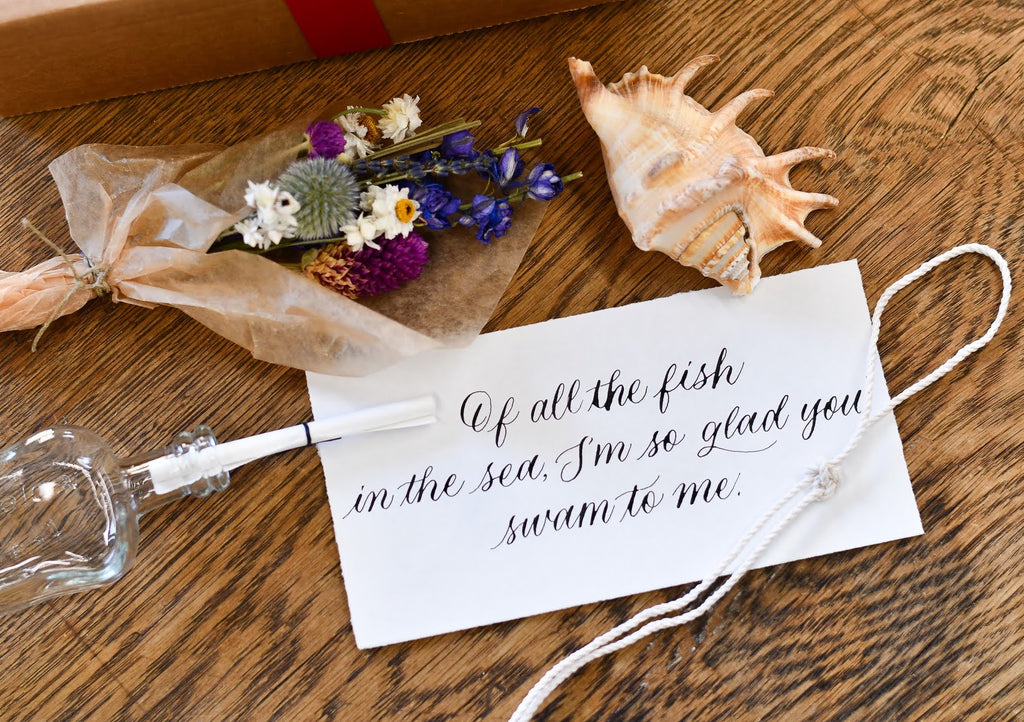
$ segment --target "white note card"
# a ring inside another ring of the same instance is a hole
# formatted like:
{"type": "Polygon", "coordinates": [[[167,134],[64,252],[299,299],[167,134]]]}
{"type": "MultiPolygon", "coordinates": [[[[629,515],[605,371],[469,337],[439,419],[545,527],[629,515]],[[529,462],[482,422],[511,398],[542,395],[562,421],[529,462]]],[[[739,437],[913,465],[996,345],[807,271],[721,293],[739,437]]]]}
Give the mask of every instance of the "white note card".
{"type": "MultiPolygon", "coordinates": [[[[811,467],[839,454],[853,434],[864,406],[864,367],[870,335],[870,318],[856,260],[764,279],[753,294],[739,298],[722,288],[700,291],[483,335],[469,347],[424,353],[364,378],[307,375],[315,418],[433,392],[439,399],[439,422],[430,426],[381,432],[319,445],[357,646],[375,647],[694,581],[714,572],[737,542],[811,467]]],[[[872,427],[843,465],[843,482],[834,497],[807,508],[771,545],[757,565],[764,566],[921,534],[922,529],[894,417],[889,414],[872,427]]],[[[874,406],[881,408],[889,398],[879,371],[874,406]]]]}

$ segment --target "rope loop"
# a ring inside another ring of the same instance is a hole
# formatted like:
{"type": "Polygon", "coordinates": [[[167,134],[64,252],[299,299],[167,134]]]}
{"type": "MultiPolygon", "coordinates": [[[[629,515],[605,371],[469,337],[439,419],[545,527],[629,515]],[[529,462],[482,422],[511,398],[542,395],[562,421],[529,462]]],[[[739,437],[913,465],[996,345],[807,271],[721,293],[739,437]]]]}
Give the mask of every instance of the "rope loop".
{"type": "Polygon", "coordinates": [[[835,494],[842,480],[841,466],[871,425],[894,409],[898,405],[944,376],[967,357],[986,345],[994,336],[1007,312],[1012,285],[1008,265],[1001,255],[989,246],[978,244],[966,244],[954,248],[928,261],[887,288],[880,297],[872,317],[871,334],[866,354],[865,387],[865,409],[857,428],[847,445],[838,455],[814,468],[752,526],[714,572],[692,588],[681,598],[649,608],[611,630],[557,663],[530,690],[511,717],[512,722],[527,722],[556,687],[587,663],[629,645],[659,630],[687,623],[706,613],[749,571],[775,538],[812,503],[829,499],[835,494]],[[979,338],[963,347],[947,361],[900,393],[879,411],[872,415],[872,401],[881,315],[889,301],[896,293],[948,260],[968,253],[977,253],[991,259],[1001,272],[1002,292],[996,317],[986,332],[979,338]],[[715,581],[728,573],[728,579],[712,591],[715,581]],[[737,567],[730,572],[730,567],[738,560],[737,567]],[[790,503],[806,490],[797,502],[790,503]]]}

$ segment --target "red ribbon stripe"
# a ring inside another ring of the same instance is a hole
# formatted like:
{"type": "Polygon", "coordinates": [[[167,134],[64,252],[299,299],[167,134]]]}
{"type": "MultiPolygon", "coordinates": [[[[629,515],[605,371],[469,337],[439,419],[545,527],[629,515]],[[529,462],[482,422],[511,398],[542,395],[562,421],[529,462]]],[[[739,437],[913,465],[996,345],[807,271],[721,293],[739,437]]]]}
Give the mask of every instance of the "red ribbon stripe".
{"type": "Polygon", "coordinates": [[[372,0],[284,0],[308,43],[317,57],[324,58],[345,53],[387,46],[391,44],[387,31],[372,0]]]}

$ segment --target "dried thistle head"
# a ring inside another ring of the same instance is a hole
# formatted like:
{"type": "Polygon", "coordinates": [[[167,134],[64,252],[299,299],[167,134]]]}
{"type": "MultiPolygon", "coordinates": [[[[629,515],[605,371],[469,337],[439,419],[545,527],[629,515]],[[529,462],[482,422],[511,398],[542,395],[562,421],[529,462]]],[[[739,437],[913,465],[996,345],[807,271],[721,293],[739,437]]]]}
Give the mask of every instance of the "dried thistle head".
{"type": "Polygon", "coordinates": [[[297,199],[301,208],[295,215],[296,225],[296,237],[303,239],[314,239],[327,238],[337,235],[342,227],[354,219],[359,207],[360,188],[354,174],[347,166],[330,157],[318,157],[299,160],[291,164],[278,179],[280,189],[289,193],[297,199]]]}

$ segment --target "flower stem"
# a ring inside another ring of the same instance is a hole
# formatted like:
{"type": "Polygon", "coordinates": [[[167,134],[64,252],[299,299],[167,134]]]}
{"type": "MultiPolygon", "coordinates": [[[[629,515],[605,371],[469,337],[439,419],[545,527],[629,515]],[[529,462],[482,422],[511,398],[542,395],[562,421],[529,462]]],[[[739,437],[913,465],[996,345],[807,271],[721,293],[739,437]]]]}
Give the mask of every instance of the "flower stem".
{"type": "Polygon", "coordinates": [[[264,249],[254,247],[246,245],[239,235],[233,233],[222,238],[236,237],[223,243],[219,240],[214,243],[208,251],[212,253],[231,250],[237,250],[262,255],[281,249],[303,246],[318,246],[346,241],[344,237],[334,237],[319,239],[288,239],[264,249]]]}
{"type": "MultiPolygon", "coordinates": [[[[524,150],[542,146],[542,138],[539,137],[534,139],[509,146],[507,148],[515,148],[519,150],[524,150]]],[[[496,148],[494,152],[498,152],[496,148]]]]}
{"type": "Polygon", "coordinates": [[[409,154],[432,148],[445,136],[460,131],[480,126],[480,121],[467,121],[460,118],[415,135],[405,140],[374,152],[366,156],[363,160],[372,160],[405,153],[409,154]]]}
{"type": "Polygon", "coordinates": [[[381,116],[387,114],[382,109],[366,107],[351,107],[332,116],[332,121],[335,121],[343,115],[359,113],[363,114],[381,116]]]}
{"type": "Polygon", "coordinates": [[[524,136],[517,135],[512,138],[504,142],[492,149],[492,152],[497,153],[501,152],[505,150],[510,147],[518,147],[517,142],[523,140],[524,136]]]}
{"type": "Polygon", "coordinates": [[[346,238],[342,237],[334,237],[318,239],[292,239],[281,242],[266,249],[255,249],[254,252],[261,255],[281,249],[291,248],[301,246],[323,246],[328,244],[344,242],[346,238]]]}
{"type": "Polygon", "coordinates": [[[376,185],[383,185],[410,178],[411,176],[409,171],[394,173],[374,179],[375,178],[367,178],[360,181],[361,185],[365,187],[376,185]]]}
{"type": "Polygon", "coordinates": [[[211,246],[208,251],[211,253],[230,250],[246,250],[250,248],[241,240],[241,235],[229,228],[225,230],[211,246]]]}

